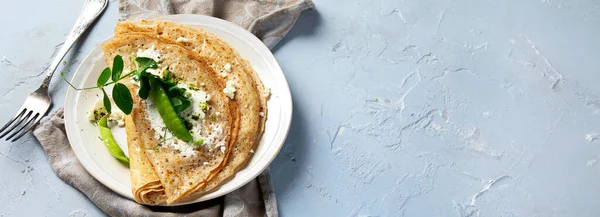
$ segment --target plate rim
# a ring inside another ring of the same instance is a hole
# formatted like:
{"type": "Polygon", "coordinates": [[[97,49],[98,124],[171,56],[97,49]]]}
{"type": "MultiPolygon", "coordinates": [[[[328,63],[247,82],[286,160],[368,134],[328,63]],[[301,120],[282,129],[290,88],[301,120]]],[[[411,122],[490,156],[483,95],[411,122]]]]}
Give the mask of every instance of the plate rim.
{"type": "MultiPolygon", "coordinates": [[[[242,187],[254,179],[268,168],[282,148],[286,140],[290,130],[293,113],[293,103],[287,79],[280,66],[270,49],[259,39],[245,29],[228,21],[213,17],[203,15],[187,14],[178,14],[157,17],[156,20],[167,20],[186,25],[199,26],[207,26],[206,23],[215,24],[210,26],[217,28],[230,34],[237,37],[247,45],[260,53],[264,53],[263,58],[267,60],[267,65],[273,76],[273,81],[283,88],[278,90],[280,109],[280,114],[278,123],[279,127],[270,144],[277,146],[276,150],[272,152],[272,156],[265,156],[269,158],[265,163],[259,165],[261,168],[254,173],[244,174],[249,178],[241,182],[238,186],[227,189],[213,195],[209,199],[202,196],[197,199],[169,205],[160,205],[163,206],[176,206],[196,203],[213,199],[224,195],[234,191],[242,187]],[[189,19],[190,22],[180,21],[180,19],[189,19]]],[[[72,136],[72,130],[69,126],[71,122],[68,113],[75,112],[70,110],[70,105],[76,104],[77,95],[73,95],[73,100],[69,95],[74,94],[72,88],[68,88],[66,92],[65,100],[63,104],[64,110],[65,130],[70,147],[85,170],[89,174],[97,181],[101,183],[112,191],[133,201],[133,195],[130,187],[128,192],[119,192],[114,184],[102,177],[103,170],[97,171],[93,166],[100,168],[95,162],[82,161],[81,154],[85,154],[90,159],[94,159],[84,147],[81,153],[77,152],[78,148],[74,147],[72,136]]],[[[114,37],[114,33],[96,45],[85,57],[82,62],[90,61],[90,57],[95,50],[114,37]]],[[[80,64],[70,81],[72,82],[79,76],[81,76],[83,64],[80,64]]],[[[224,183],[230,182],[238,175],[239,171],[233,177],[224,183]]],[[[76,118],[72,122],[78,122],[76,118]]]]}

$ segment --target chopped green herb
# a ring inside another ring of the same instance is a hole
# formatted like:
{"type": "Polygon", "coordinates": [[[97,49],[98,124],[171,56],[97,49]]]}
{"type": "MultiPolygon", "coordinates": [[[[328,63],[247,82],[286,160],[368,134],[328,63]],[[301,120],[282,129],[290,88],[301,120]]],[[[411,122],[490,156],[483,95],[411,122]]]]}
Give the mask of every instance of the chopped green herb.
{"type": "Polygon", "coordinates": [[[204,143],[204,139],[203,138],[199,138],[195,140],[194,139],[194,144],[197,146],[199,146],[203,144],[204,143]]]}
{"type": "Polygon", "coordinates": [[[208,103],[206,102],[200,102],[199,104],[199,108],[205,113],[208,111],[209,107],[208,103]]]}

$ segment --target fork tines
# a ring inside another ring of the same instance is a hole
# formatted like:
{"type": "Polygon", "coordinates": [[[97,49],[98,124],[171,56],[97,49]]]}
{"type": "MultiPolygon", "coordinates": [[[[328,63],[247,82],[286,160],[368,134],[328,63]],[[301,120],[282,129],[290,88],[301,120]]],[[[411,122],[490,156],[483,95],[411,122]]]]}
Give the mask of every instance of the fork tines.
{"type": "Polygon", "coordinates": [[[37,112],[23,108],[18,114],[5,125],[0,129],[0,140],[9,134],[11,134],[4,140],[8,141],[12,139],[11,143],[12,142],[16,141],[26,133],[41,119],[42,115],[38,112],[37,112]]]}

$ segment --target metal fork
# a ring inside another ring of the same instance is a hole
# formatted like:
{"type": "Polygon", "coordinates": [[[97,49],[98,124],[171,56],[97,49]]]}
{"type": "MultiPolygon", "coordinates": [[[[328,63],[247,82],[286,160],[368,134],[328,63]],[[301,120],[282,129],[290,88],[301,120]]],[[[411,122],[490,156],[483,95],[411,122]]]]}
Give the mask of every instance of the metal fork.
{"type": "Polygon", "coordinates": [[[29,94],[16,116],[0,129],[0,140],[9,134],[5,141],[12,140],[13,143],[20,138],[35,126],[48,111],[52,103],[50,95],[48,93],[48,86],[53,75],[61,61],[73,45],[105,9],[109,0],[86,0],[82,10],[74,26],[67,37],[65,42],[53,60],[51,64],[46,70],[46,76],[39,88],[33,92],[29,94]]]}

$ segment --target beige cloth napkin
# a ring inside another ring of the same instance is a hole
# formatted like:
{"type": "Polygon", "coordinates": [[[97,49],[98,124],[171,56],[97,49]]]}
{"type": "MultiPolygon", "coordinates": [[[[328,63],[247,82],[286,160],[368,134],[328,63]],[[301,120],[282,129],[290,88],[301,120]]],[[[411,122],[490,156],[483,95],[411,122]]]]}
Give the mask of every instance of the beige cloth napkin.
{"type": "MultiPolygon", "coordinates": [[[[200,216],[204,217],[263,216],[278,217],[276,200],[268,171],[264,172],[256,179],[236,191],[215,200],[189,205],[177,207],[151,207],[138,204],[115,193],[89,175],[79,162],[71,149],[66,136],[63,115],[63,109],[60,109],[50,117],[43,120],[34,131],[34,135],[39,141],[46,153],[53,169],[60,178],[80,191],[84,194],[103,211],[112,216],[200,216]]],[[[302,11],[314,7],[312,0],[164,0],[120,0],[119,14],[121,20],[147,18],[152,18],[163,15],[184,13],[209,15],[224,19],[244,27],[261,39],[270,49],[281,40],[289,31],[302,11]]]]}

